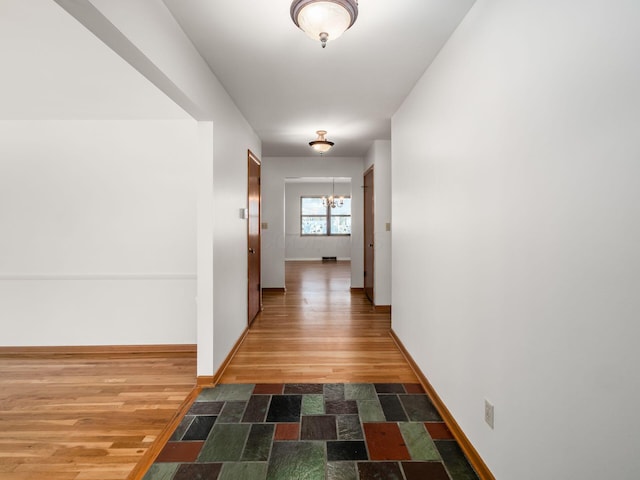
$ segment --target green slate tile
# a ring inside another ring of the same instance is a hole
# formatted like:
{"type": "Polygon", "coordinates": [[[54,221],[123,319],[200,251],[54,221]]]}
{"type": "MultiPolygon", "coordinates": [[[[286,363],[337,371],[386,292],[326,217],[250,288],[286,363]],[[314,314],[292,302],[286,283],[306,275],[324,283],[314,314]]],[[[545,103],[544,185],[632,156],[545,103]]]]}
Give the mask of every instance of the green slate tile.
{"type": "Polygon", "coordinates": [[[269,395],[259,395],[253,394],[247,405],[244,415],[241,421],[244,423],[261,423],[265,421],[267,411],[271,398],[269,395]]]}
{"type": "Polygon", "coordinates": [[[257,424],[252,425],[242,456],[242,461],[268,461],[271,446],[274,436],[275,424],[257,424]]]}
{"type": "Polygon", "coordinates": [[[321,415],[325,413],[324,402],[324,396],[316,394],[305,394],[302,398],[302,406],[301,415],[321,415]]]}
{"type": "Polygon", "coordinates": [[[338,439],[341,440],[362,440],[364,439],[359,417],[358,415],[341,415],[336,417],[337,421],[338,439]]]}
{"type": "Polygon", "coordinates": [[[435,421],[442,421],[441,417],[430,400],[427,395],[398,395],[399,398],[408,416],[410,421],[418,422],[435,421]]]}
{"type": "Polygon", "coordinates": [[[440,460],[440,456],[436,447],[433,441],[430,437],[423,423],[410,423],[400,422],[398,424],[403,438],[408,448],[412,460],[416,461],[418,460],[423,461],[440,460]]]}
{"type": "Polygon", "coordinates": [[[329,401],[339,401],[345,399],[344,394],[344,384],[325,384],[323,388],[323,392],[326,400],[329,401]]]}
{"type": "Polygon", "coordinates": [[[153,463],[143,478],[143,480],[171,480],[179,467],[180,463],[153,463]]]}
{"type": "Polygon", "coordinates": [[[454,440],[436,441],[435,443],[442,457],[445,466],[450,475],[453,480],[478,480],[478,477],[466,458],[458,444],[454,440]]]}
{"type": "Polygon", "coordinates": [[[246,401],[227,401],[217,419],[217,423],[239,423],[244,413],[247,403],[246,401]]]}
{"type": "Polygon", "coordinates": [[[199,455],[198,462],[238,461],[241,457],[242,453],[251,425],[249,424],[220,424],[216,423],[213,428],[199,455]]]}
{"type": "Polygon", "coordinates": [[[327,465],[326,480],[358,480],[358,476],[356,468],[355,462],[328,462],[327,465]]]}
{"type": "Polygon", "coordinates": [[[372,400],[376,399],[377,395],[375,388],[373,384],[345,384],[344,389],[345,399],[350,400],[372,400]]]}
{"type": "MultiPolygon", "coordinates": [[[[252,409],[248,407],[255,385],[224,385],[202,391],[188,415],[215,415],[219,417],[200,452],[197,463],[180,464],[169,458],[169,462],[154,463],[142,480],[173,480],[179,476],[181,468],[202,465],[215,465],[222,467],[219,480],[239,479],[254,480],[349,480],[383,478],[388,480],[402,475],[396,462],[357,462],[351,458],[338,461],[335,455],[327,462],[327,443],[310,438],[302,441],[273,441],[276,424],[264,423],[267,410],[271,403],[272,395],[258,395],[252,409]],[[216,411],[200,410],[198,406],[210,404],[221,407],[216,411]]],[[[297,405],[284,405],[289,410],[297,410],[296,417],[325,415],[331,403],[340,402],[353,405],[353,412],[335,413],[338,443],[363,442],[362,422],[385,423],[385,411],[377,395],[382,387],[394,392],[402,385],[342,384],[327,384],[321,387],[313,385],[314,389],[322,388],[324,396],[313,390],[283,397],[297,397],[297,405]]],[[[408,392],[396,394],[410,420],[393,423],[401,435],[412,460],[406,465],[423,467],[443,464],[453,480],[477,480],[477,476],[454,440],[432,440],[423,422],[440,421],[440,417],[426,395],[408,392]]],[[[181,439],[193,418],[186,418],[174,433],[174,440],[181,439]]],[[[422,470],[416,467],[419,475],[406,473],[406,478],[427,478],[422,470]]]]}
{"type": "Polygon", "coordinates": [[[232,463],[224,463],[223,467],[217,480],[237,480],[241,479],[252,480],[265,480],[267,473],[267,462],[253,463],[241,462],[234,462],[232,463]]]}
{"type": "Polygon", "coordinates": [[[210,401],[248,401],[250,398],[255,386],[254,384],[221,384],[211,389],[204,389],[200,394],[196,400],[197,402],[210,401]]]}
{"type": "Polygon", "coordinates": [[[325,480],[325,446],[324,442],[301,442],[274,442],[268,468],[267,476],[267,480],[325,480]]]}
{"type": "Polygon", "coordinates": [[[385,422],[385,417],[382,408],[378,399],[373,400],[357,400],[358,407],[358,411],[362,422],[385,422]]]}

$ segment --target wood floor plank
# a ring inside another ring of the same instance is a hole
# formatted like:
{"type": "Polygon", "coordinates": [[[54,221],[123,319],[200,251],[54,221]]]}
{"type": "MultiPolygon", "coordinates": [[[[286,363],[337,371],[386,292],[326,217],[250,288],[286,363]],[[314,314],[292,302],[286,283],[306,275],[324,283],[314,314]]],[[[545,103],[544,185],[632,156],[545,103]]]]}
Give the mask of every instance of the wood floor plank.
{"type": "Polygon", "coordinates": [[[116,352],[109,354],[93,354],[85,352],[70,354],[13,353],[0,355],[0,477],[4,480],[92,480],[125,480],[195,386],[196,360],[194,352],[132,354],[116,352]]]}
{"type": "MultiPolygon", "coordinates": [[[[0,354],[0,479],[5,480],[121,480],[143,476],[140,460],[159,446],[154,442],[193,392],[196,376],[196,354],[188,351],[167,353],[155,352],[140,354],[115,350],[109,354],[97,355],[82,349],[72,354],[44,354],[40,352],[0,354]]],[[[376,311],[361,291],[350,291],[350,263],[287,262],[287,292],[264,292],[264,308],[249,330],[245,340],[224,373],[222,383],[370,382],[417,383],[417,379],[390,336],[390,314],[376,311]]]]}
{"type": "Polygon", "coordinates": [[[263,309],[253,323],[245,340],[221,377],[221,383],[366,382],[393,382],[416,383],[417,379],[389,334],[391,325],[390,313],[377,313],[362,291],[350,290],[350,262],[286,262],[286,292],[268,291],[263,293],[263,309]]]}

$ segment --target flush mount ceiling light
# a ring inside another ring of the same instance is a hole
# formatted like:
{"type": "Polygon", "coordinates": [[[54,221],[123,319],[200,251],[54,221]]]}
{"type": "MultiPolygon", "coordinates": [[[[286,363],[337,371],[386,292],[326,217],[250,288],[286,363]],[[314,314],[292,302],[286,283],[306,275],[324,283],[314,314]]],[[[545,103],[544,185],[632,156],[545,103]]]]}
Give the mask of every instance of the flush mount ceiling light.
{"type": "Polygon", "coordinates": [[[294,0],[291,5],[290,13],[294,23],[310,37],[315,40],[320,40],[323,48],[325,48],[327,41],[336,39],[354,24],[358,15],[358,5],[357,0],[294,0]]]}
{"type": "Polygon", "coordinates": [[[318,130],[317,132],[318,138],[314,141],[309,142],[309,145],[315,150],[321,154],[323,154],[330,150],[334,143],[330,141],[326,140],[326,136],[327,132],[323,130],[318,130]]]}

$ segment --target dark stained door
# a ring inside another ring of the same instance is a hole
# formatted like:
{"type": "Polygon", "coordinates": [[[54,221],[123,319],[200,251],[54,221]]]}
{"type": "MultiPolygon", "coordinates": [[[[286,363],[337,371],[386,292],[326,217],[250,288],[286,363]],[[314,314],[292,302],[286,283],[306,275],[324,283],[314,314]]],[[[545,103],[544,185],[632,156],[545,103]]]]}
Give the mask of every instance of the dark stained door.
{"type": "Polygon", "coordinates": [[[364,174],[364,291],[369,300],[374,304],[374,210],[374,187],[373,166],[364,174]]]}
{"type": "Polygon", "coordinates": [[[261,200],[260,189],[260,175],[261,167],[259,159],[249,150],[248,155],[248,252],[248,321],[250,325],[261,309],[261,243],[260,204],[261,200]]]}

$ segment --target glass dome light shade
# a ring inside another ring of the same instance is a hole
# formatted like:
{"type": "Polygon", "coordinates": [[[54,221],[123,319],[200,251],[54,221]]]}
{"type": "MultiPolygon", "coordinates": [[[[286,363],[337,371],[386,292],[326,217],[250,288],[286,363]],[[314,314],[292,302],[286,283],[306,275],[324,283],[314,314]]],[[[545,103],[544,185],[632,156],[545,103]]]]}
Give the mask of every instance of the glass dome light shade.
{"type": "Polygon", "coordinates": [[[358,13],[356,0],[295,0],[291,7],[291,15],[294,23],[310,37],[315,40],[320,40],[326,33],[326,40],[332,40],[337,38],[343,34],[346,30],[352,26],[356,19],[358,13]]]}
{"type": "Polygon", "coordinates": [[[323,130],[319,130],[316,132],[318,136],[315,141],[309,142],[309,145],[316,151],[322,154],[330,150],[334,143],[335,142],[327,141],[326,136],[327,132],[323,130]]]}
{"type": "Polygon", "coordinates": [[[320,153],[325,153],[330,150],[333,145],[333,143],[332,142],[322,141],[316,141],[314,142],[310,142],[310,144],[314,150],[320,153]]]}

